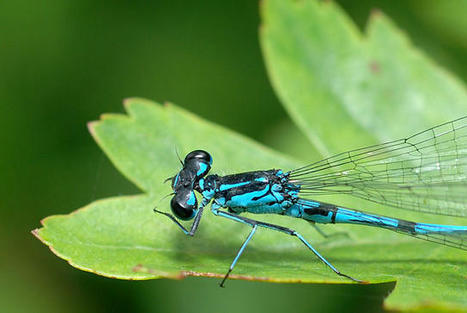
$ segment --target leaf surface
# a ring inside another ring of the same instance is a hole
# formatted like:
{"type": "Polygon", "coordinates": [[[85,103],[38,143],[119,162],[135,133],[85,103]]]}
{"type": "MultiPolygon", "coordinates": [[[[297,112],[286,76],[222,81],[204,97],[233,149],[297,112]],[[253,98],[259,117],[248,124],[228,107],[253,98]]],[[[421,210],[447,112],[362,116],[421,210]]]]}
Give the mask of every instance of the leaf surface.
{"type": "MultiPolygon", "coordinates": [[[[129,115],[104,115],[102,120],[91,124],[90,128],[98,143],[109,156],[120,171],[144,190],[146,194],[99,200],[70,214],[45,218],[41,229],[35,231],[36,235],[59,256],[69,261],[73,266],[105,276],[125,279],[180,278],[187,275],[220,277],[225,273],[239,246],[249,232],[249,227],[212,215],[209,211],[204,214],[199,231],[194,238],[186,237],[173,223],[163,216],[153,214],[152,208],[157,204],[160,209],[169,211],[169,200],[162,198],[171,191],[169,184],[163,184],[164,179],[174,174],[180,168],[173,146],[183,147],[182,155],[196,148],[203,148],[211,152],[214,158],[213,171],[221,175],[250,169],[271,168],[292,168],[299,164],[248,139],[197,117],[173,105],[162,106],[142,99],[132,99],[125,102],[129,115]]],[[[383,230],[351,226],[322,226],[326,232],[345,231],[351,237],[339,236],[328,241],[322,238],[305,222],[281,216],[261,216],[256,218],[297,229],[314,243],[316,248],[343,272],[376,283],[399,279],[399,284],[393,297],[395,303],[413,304],[428,299],[446,302],[464,303],[466,257],[464,252],[420,241],[383,230]]],[[[346,279],[342,279],[321,264],[297,239],[261,228],[255,236],[235,270],[233,277],[237,278],[283,282],[307,282],[350,283],[346,279]]],[[[410,212],[405,217],[410,219],[410,212]]]]}
{"type": "MultiPolygon", "coordinates": [[[[124,279],[179,278],[186,276],[209,276],[222,277],[249,231],[248,227],[205,213],[196,237],[188,238],[168,219],[151,211],[156,204],[161,210],[169,211],[170,185],[162,182],[180,169],[175,150],[182,157],[193,149],[209,150],[214,159],[212,173],[222,175],[258,169],[281,168],[287,170],[303,164],[222,127],[204,120],[171,104],[162,106],[144,99],[128,99],[125,104],[128,114],[105,114],[101,120],[90,124],[91,133],[119,171],[142,190],[144,194],[100,200],[67,215],[49,217],[43,220],[43,227],[33,233],[53,250],[52,251],[75,267],[105,276],[124,279]]],[[[382,14],[374,15],[365,37],[334,4],[329,2],[268,0],[263,3],[261,39],[267,65],[275,88],[293,119],[323,155],[390,139],[395,139],[465,114],[466,92],[461,84],[413,48],[405,37],[382,14]]],[[[422,304],[445,305],[461,308],[467,306],[465,295],[467,289],[466,252],[417,240],[388,231],[359,226],[323,225],[323,230],[329,233],[345,232],[349,235],[323,239],[305,222],[282,216],[248,216],[296,229],[312,242],[316,249],[344,273],[376,284],[397,280],[397,287],[386,302],[391,307],[400,308],[415,307],[422,304]]],[[[233,278],[282,282],[349,283],[329,270],[295,238],[261,228],[256,234],[235,269],[233,278]]],[[[411,220],[459,225],[459,220],[446,217],[421,216],[413,212],[401,212],[345,197],[332,197],[332,203],[411,220]]]]}

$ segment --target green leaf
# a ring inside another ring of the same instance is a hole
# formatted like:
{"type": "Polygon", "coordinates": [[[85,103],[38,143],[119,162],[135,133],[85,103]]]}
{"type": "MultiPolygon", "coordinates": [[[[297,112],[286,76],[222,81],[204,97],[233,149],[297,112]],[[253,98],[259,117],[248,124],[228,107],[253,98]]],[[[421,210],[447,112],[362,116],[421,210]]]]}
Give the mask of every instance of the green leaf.
{"type": "MultiPolygon", "coordinates": [[[[189,239],[167,218],[153,213],[152,208],[157,204],[162,210],[168,210],[168,199],[160,200],[171,191],[169,184],[163,184],[164,179],[174,174],[180,167],[174,151],[175,147],[182,149],[182,155],[195,148],[203,148],[211,152],[214,158],[213,172],[220,174],[263,168],[292,168],[299,164],[248,139],[197,117],[173,105],[161,106],[142,99],[130,99],[125,103],[129,115],[104,115],[101,121],[92,123],[90,129],[100,146],[110,157],[117,168],[145,191],[145,195],[100,200],[68,215],[47,217],[43,222],[43,227],[34,233],[59,256],[67,260],[75,267],[109,277],[128,279],[145,279],[162,277],[179,278],[189,275],[222,277],[239,246],[249,231],[248,227],[214,216],[207,211],[203,218],[199,231],[195,237],[189,239]]],[[[362,227],[342,226],[338,230],[348,232],[351,238],[324,240],[305,222],[281,216],[269,217],[260,215],[260,219],[295,228],[313,242],[318,250],[342,271],[372,282],[385,282],[400,278],[397,303],[413,304],[426,299],[462,303],[465,284],[465,254],[459,251],[405,237],[391,232],[362,227]],[[437,294],[429,296],[435,289],[437,294]]],[[[235,269],[234,278],[289,282],[328,282],[350,283],[329,270],[297,240],[276,232],[260,229],[235,269]]],[[[325,231],[331,232],[335,228],[324,226],[325,231]]]]}
{"type": "Polygon", "coordinates": [[[407,37],[399,30],[380,12],[373,12],[365,35],[361,34],[354,23],[332,2],[277,0],[266,0],[262,7],[261,41],[268,71],[275,90],[293,119],[324,156],[361,146],[404,137],[410,134],[464,115],[467,107],[467,94],[465,88],[457,79],[435,64],[412,46],[407,37]]]}
{"type": "MultiPolygon", "coordinates": [[[[155,204],[162,210],[169,210],[169,199],[163,197],[172,191],[163,181],[177,172],[180,166],[175,153],[177,148],[181,156],[194,149],[206,149],[214,156],[213,173],[221,175],[249,170],[275,168],[291,169],[302,164],[224,128],[201,119],[173,105],[162,106],[143,99],[130,99],[125,102],[128,115],[109,114],[90,124],[91,134],[119,170],[145,193],[130,197],[119,197],[97,201],[68,215],[49,217],[43,220],[43,227],[33,232],[56,254],[78,268],[106,276],[125,279],[178,278],[189,276],[209,276],[222,277],[249,231],[248,227],[205,213],[198,234],[188,239],[169,219],[151,212],[155,204]]],[[[295,121],[323,154],[385,139],[394,139],[457,116],[465,102],[465,92],[457,81],[432,64],[408,45],[406,41],[382,15],[374,18],[369,38],[363,39],[354,26],[334,4],[308,1],[269,1],[263,4],[262,42],[269,70],[275,87],[295,121]],[[402,71],[398,62],[404,62],[408,72],[402,71]],[[451,104],[442,110],[438,102],[451,104]],[[385,49],[377,45],[387,44],[385,49]],[[430,109],[425,111],[428,102],[430,109]]],[[[397,288],[387,301],[391,307],[404,308],[423,304],[461,307],[467,305],[465,298],[467,255],[462,251],[424,242],[384,230],[347,225],[326,225],[321,228],[328,233],[345,231],[350,237],[321,238],[306,222],[286,217],[264,215],[255,218],[296,229],[312,242],[316,249],[344,273],[376,283],[397,280],[397,288]]],[[[329,270],[296,239],[262,228],[256,234],[235,269],[233,278],[286,282],[350,283],[329,270]]],[[[388,215],[388,211],[376,205],[341,197],[333,197],[334,203],[388,215]]],[[[424,222],[457,223],[453,218],[426,216],[424,222]]],[[[410,212],[396,212],[398,217],[419,221],[421,216],[410,212]]]]}

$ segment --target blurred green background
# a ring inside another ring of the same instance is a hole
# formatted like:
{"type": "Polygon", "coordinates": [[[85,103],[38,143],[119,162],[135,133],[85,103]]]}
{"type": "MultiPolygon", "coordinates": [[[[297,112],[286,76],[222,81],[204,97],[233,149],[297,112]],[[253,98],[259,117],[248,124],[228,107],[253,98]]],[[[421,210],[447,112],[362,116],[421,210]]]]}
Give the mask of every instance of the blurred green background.
{"type": "MultiPolygon", "coordinates": [[[[1,257],[0,301],[3,312],[85,312],[170,311],[191,312],[285,311],[305,312],[376,311],[384,288],[365,286],[314,286],[284,285],[233,281],[222,291],[215,280],[190,278],[184,281],[158,280],[139,282],[113,280],[76,270],[54,255],[28,232],[40,226],[39,219],[52,214],[65,214],[98,198],[139,192],[115,170],[88,134],[86,123],[106,112],[123,112],[122,99],[133,96],[173,102],[209,119],[279,149],[283,149],[274,136],[282,127],[293,127],[276,97],[268,81],[258,42],[258,3],[252,0],[191,2],[185,1],[56,1],[52,0],[32,1],[17,0],[0,2],[0,107],[1,189],[0,213],[1,257]]],[[[379,8],[408,33],[415,44],[438,63],[465,81],[467,77],[467,36],[466,1],[359,1],[343,0],[338,2],[363,30],[371,9],[379,8]]],[[[290,153],[303,154],[304,150],[290,153]]]]}

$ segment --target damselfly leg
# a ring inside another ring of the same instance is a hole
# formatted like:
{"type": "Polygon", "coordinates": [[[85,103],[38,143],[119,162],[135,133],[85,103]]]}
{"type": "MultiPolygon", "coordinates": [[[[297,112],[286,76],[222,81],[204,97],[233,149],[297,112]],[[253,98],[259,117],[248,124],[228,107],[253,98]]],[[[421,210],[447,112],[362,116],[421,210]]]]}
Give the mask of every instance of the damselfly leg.
{"type": "Polygon", "coordinates": [[[231,273],[239,258],[243,252],[246,246],[249,242],[256,230],[257,226],[274,230],[296,237],[303,243],[324,263],[339,276],[345,277],[353,281],[360,283],[365,283],[365,281],[359,280],[352,277],[348,275],[342,273],[336,268],[319,253],[301,234],[292,229],[273,224],[263,222],[251,219],[241,216],[227,212],[219,210],[216,208],[211,208],[212,212],[217,216],[225,217],[234,221],[246,224],[252,226],[253,228],[249,235],[239,250],[230,267],[224,278],[221,283],[221,287],[223,287],[225,281],[231,273]]]}

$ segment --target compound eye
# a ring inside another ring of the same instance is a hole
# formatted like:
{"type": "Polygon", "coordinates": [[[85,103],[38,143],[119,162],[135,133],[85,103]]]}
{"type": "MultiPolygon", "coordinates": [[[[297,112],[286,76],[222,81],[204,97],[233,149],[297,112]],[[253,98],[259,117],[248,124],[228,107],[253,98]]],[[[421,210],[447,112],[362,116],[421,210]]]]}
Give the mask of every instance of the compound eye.
{"type": "Polygon", "coordinates": [[[189,192],[179,192],[172,198],[171,203],[171,208],[174,215],[178,218],[182,220],[189,220],[193,218],[196,214],[197,208],[197,201],[195,195],[193,191],[189,192]]]}
{"type": "Polygon", "coordinates": [[[191,160],[195,159],[201,161],[205,161],[203,162],[210,164],[208,165],[212,165],[212,159],[211,155],[207,152],[203,150],[194,150],[187,155],[184,162],[185,162],[185,164],[191,160]]]}

